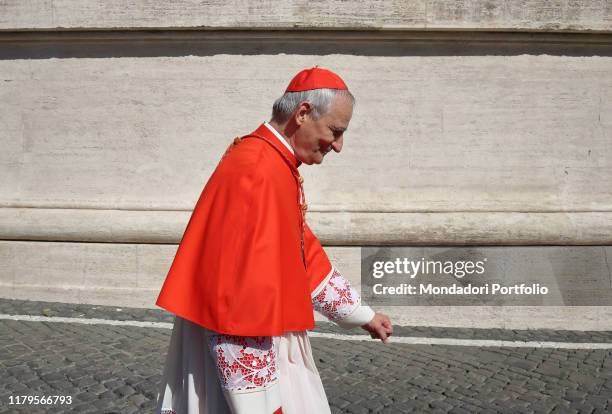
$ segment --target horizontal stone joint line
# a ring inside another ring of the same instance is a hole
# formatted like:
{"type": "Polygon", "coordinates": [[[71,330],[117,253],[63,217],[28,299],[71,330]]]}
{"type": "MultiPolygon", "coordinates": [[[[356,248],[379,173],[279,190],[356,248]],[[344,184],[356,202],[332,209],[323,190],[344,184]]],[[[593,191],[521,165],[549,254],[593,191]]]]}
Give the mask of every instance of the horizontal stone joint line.
{"type": "MultiPolygon", "coordinates": [[[[371,209],[328,209],[309,205],[309,213],[352,213],[375,214],[451,214],[455,213],[468,214],[496,213],[503,214],[521,213],[530,214],[547,214],[594,213],[612,213],[612,208],[574,209],[535,209],[525,210],[493,209],[424,209],[379,209],[375,210],[371,209]]],[[[54,206],[47,206],[24,204],[7,204],[3,205],[0,201],[0,211],[5,210],[15,210],[19,209],[30,210],[59,210],[63,211],[74,210],[80,211],[137,212],[146,212],[191,213],[193,209],[181,209],[155,208],[157,207],[145,208],[130,207],[124,208],[119,207],[113,208],[104,206],[96,207],[88,206],[84,207],[76,205],[54,206]]]]}
{"type": "Polygon", "coordinates": [[[173,27],[152,26],[126,27],[118,26],[105,28],[48,28],[0,29],[0,40],[28,40],[32,41],[85,39],[89,40],[134,39],[171,40],[200,39],[224,41],[233,40],[259,41],[266,40],[306,41],[319,40],[369,40],[373,41],[416,40],[438,40],[455,42],[472,41],[497,41],[502,40],[527,42],[589,42],[593,41],[612,42],[612,30],[586,29],[516,28],[502,27],[498,28],[456,27],[445,28],[435,27],[410,27],[402,28],[366,27],[362,26],[334,28],[324,27],[279,27],[261,26],[232,28],[197,26],[173,27]]]}

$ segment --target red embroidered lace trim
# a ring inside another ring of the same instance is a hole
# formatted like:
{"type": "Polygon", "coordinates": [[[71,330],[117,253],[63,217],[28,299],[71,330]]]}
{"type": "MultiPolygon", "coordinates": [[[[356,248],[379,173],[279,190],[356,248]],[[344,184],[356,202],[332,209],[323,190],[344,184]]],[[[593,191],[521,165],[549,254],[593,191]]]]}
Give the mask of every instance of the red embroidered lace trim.
{"type": "Polygon", "coordinates": [[[254,389],[264,387],[277,380],[276,354],[273,345],[273,338],[268,336],[247,337],[218,334],[210,337],[209,348],[216,363],[222,387],[228,390],[235,390],[254,389]]]}
{"type": "Polygon", "coordinates": [[[333,321],[339,320],[349,315],[359,306],[360,300],[360,295],[338,271],[334,269],[333,273],[324,288],[313,299],[313,305],[314,309],[326,316],[329,319],[333,321]]]}

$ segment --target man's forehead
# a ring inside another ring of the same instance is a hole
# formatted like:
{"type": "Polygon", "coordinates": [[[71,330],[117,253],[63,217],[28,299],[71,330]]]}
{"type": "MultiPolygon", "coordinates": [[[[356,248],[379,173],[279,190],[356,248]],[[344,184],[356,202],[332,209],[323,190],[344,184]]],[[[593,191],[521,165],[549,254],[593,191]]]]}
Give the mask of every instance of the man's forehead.
{"type": "Polygon", "coordinates": [[[351,118],[352,114],[353,105],[351,100],[347,98],[343,97],[345,99],[340,99],[336,98],[333,103],[331,107],[329,113],[331,119],[336,123],[338,127],[346,129],[351,118]]]}

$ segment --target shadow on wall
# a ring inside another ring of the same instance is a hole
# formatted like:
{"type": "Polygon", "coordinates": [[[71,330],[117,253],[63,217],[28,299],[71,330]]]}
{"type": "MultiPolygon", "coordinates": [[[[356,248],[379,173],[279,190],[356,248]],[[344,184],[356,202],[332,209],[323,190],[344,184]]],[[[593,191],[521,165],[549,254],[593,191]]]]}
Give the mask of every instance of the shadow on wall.
{"type": "Polygon", "coordinates": [[[241,55],[273,55],[280,54],[319,55],[338,54],[360,56],[473,56],[496,55],[509,56],[526,54],[533,55],[540,54],[574,56],[612,56],[612,34],[565,33],[485,32],[352,31],[311,30],[307,31],[252,31],[139,30],[135,31],[70,31],[0,32],[0,60],[59,58],[105,58],[114,57],[207,56],[220,54],[241,55]]]}

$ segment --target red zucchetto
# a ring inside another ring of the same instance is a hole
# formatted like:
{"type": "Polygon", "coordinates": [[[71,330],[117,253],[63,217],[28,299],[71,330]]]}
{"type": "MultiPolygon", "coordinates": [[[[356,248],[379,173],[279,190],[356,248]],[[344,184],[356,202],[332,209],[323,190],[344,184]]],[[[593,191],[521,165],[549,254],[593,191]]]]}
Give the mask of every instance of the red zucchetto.
{"type": "Polygon", "coordinates": [[[314,67],[309,69],[305,69],[299,72],[290,82],[285,92],[296,92],[324,88],[348,90],[348,88],[343,80],[336,74],[330,70],[318,67],[314,67]]]}

